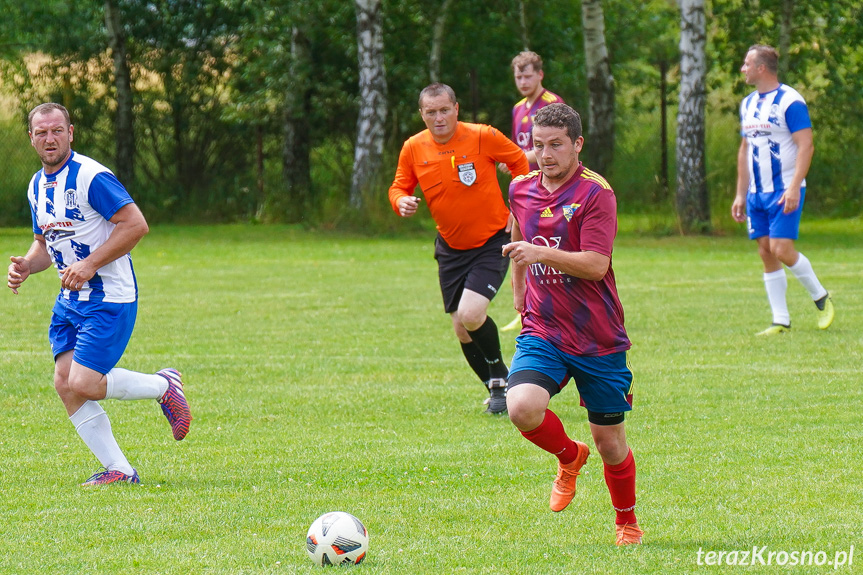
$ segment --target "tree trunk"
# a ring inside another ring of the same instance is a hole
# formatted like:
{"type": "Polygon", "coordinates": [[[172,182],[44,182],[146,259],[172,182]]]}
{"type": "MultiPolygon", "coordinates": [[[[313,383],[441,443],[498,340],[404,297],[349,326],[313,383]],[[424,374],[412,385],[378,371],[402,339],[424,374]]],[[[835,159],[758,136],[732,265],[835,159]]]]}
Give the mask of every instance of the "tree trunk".
{"type": "Polygon", "coordinates": [[[704,0],[679,0],[681,11],[681,35],[680,39],[681,69],[676,157],[677,161],[677,186],[676,203],[678,219],[683,233],[705,233],[710,231],[710,209],[706,182],[705,147],[705,119],[706,97],[705,83],[706,71],[705,45],[706,41],[704,0]]]}
{"type": "Polygon", "coordinates": [[[660,80],[660,148],[661,154],[660,163],[659,178],[661,199],[666,199],[668,192],[668,145],[667,122],[668,95],[667,84],[668,61],[663,57],[659,60],[660,80]]]}
{"type": "Polygon", "coordinates": [[[480,101],[479,92],[479,79],[477,69],[476,67],[472,67],[469,72],[470,82],[471,108],[471,121],[474,123],[478,123],[478,117],[480,101]]]}
{"type": "Polygon", "coordinates": [[[432,39],[432,43],[429,60],[429,74],[431,82],[440,82],[440,58],[446,30],[446,19],[452,0],[444,0],[443,4],[439,8],[433,31],[432,39]]]}
{"type": "Polygon", "coordinates": [[[789,63],[789,54],[791,43],[794,4],[794,0],[782,0],[782,12],[779,35],[779,78],[783,78],[788,69],[789,63]]]}
{"type": "Polygon", "coordinates": [[[264,131],[262,126],[258,124],[255,129],[256,149],[256,188],[258,196],[259,205],[262,204],[265,197],[265,184],[264,161],[264,148],[263,144],[264,136],[264,131]]]}
{"type": "Polygon", "coordinates": [[[115,126],[116,160],[115,173],[119,180],[128,188],[134,187],[134,173],[135,145],[133,115],[133,101],[130,69],[127,55],[126,38],[123,30],[120,10],[116,0],[105,0],[104,8],[106,26],[113,62],[117,106],[115,126]]]}
{"type": "Polygon", "coordinates": [[[266,219],[280,221],[299,222],[304,218],[310,203],[311,191],[310,160],[310,126],[308,120],[310,104],[310,53],[307,39],[300,24],[294,24],[291,28],[289,83],[285,96],[284,105],[282,164],[283,186],[267,193],[265,204],[262,210],[266,219]]]}
{"type": "Polygon", "coordinates": [[[589,97],[589,111],[588,128],[585,149],[591,169],[604,174],[611,165],[614,153],[615,127],[614,122],[614,104],[615,96],[614,79],[611,72],[604,31],[604,18],[601,0],[582,0],[582,16],[589,97]]]}
{"type": "Polygon", "coordinates": [[[355,0],[357,23],[357,39],[359,70],[360,109],[357,124],[357,134],[350,197],[350,205],[357,210],[363,207],[363,200],[367,190],[375,185],[382,161],[385,123],[387,108],[383,42],[383,20],[381,12],[381,0],[355,0]]]}
{"type": "Polygon", "coordinates": [[[519,15],[520,31],[523,49],[525,51],[530,50],[529,42],[529,38],[527,26],[526,11],[525,0],[519,0],[519,15]]]}

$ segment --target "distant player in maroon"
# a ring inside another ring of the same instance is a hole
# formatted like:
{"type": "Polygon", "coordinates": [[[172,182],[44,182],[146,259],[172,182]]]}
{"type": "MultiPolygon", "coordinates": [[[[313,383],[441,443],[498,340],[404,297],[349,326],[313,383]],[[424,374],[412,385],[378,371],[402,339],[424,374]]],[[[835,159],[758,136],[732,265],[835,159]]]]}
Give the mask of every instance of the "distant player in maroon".
{"type": "Polygon", "coordinates": [[[518,146],[524,150],[529,162],[530,170],[537,170],[538,166],[533,149],[532,131],[533,127],[533,119],[538,110],[552,103],[564,103],[561,97],[545,89],[542,84],[544,76],[542,59],[537,53],[529,51],[523,51],[513,59],[511,64],[516,86],[523,98],[514,105],[512,112],[512,139],[518,146]]]}
{"type": "Polygon", "coordinates": [[[631,409],[632,374],[627,365],[626,354],[631,345],[624,327],[624,312],[618,297],[611,261],[617,227],[615,194],[603,177],[583,167],[578,158],[584,142],[579,114],[565,104],[552,104],[541,109],[534,119],[533,142],[540,170],[514,179],[510,186],[510,208],[513,215],[512,242],[502,247],[513,263],[514,306],[522,315],[523,327],[511,365],[507,390],[507,408],[511,420],[526,439],[558,458],[558,472],[551,489],[550,508],[556,512],[564,510],[574,498],[577,477],[591,452],[587,444],[571,440],[557,415],[548,408],[550,401],[570,380],[574,380],[583,405],[587,410],[592,437],[603,462],[604,475],[616,516],[616,545],[640,544],[643,536],[635,515],[635,460],[627,443],[624,424],[625,413],[631,409]]]}

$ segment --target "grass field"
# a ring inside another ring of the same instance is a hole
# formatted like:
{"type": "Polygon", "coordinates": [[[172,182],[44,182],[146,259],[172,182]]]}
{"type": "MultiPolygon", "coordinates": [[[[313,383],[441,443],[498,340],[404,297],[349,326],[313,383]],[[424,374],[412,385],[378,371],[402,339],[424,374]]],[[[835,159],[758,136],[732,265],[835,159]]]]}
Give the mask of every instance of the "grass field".
{"type": "MultiPolygon", "coordinates": [[[[863,350],[863,222],[804,222],[800,247],[834,296],[838,319],[827,332],[816,329],[814,307],[801,285],[789,275],[789,300],[794,330],[771,340],[752,336],[770,322],[755,246],[741,236],[709,238],[647,237],[623,231],[617,241],[614,263],[631,339],[636,405],[626,424],[638,465],[638,518],[646,533],[643,546],[618,549],[613,544],[613,514],[597,454],[587,462],[574,503],[560,515],[547,510],[555,460],[522,438],[506,418],[482,414],[484,391],[464,362],[440,302],[431,237],[369,239],[264,226],[155,227],[134,253],[141,296],[137,328],[121,366],[149,372],[172,365],[182,370],[195,420],[186,441],[175,442],[155,402],[105,402],[116,436],[144,483],[88,489],[77,486],[99,467],[76,434],[52,388],[46,329],[58,282],[53,271],[32,277],[17,296],[0,292],[0,406],[4,415],[0,443],[0,573],[185,573],[205,574],[322,573],[307,558],[303,540],[309,524],[324,511],[346,510],[362,518],[371,533],[370,553],[356,573],[614,574],[832,572],[834,567],[739,567],[698,565],[698,553],[768,548],[766,552],[823,551],[829,559],[856,546],[855,562],[836,571],[860,572],[863,561],[863,466],[859,420],[863,350]]],[[[590,443],[585,414],[571,388],[552,401],[571,435],[590,443]]],[[[0,229],[2,260],[27,248],[28,230],[0,229]]],[[[491,305],[500,326],[513,318],[509,287],[491,305]]],[[[515,351],[512,335],[503,333],[506,358],[515,351]]]]}

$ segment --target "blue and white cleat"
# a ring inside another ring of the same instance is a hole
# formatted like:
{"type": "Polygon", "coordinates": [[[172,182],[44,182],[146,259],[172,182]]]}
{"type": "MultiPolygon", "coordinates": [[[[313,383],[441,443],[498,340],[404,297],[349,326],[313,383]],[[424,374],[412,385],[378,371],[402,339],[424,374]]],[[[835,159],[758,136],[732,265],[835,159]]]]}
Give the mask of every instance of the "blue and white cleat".
{"type": "Polygon", "coordinates": [[[156,373],[168,381],[168,389],[158,402],[164,414],[171,426],[174,439],[178,441],[184,439],[188,432],[192,418],[183,390],[183,385],[180,372],[172,368],[165,368],[156,373]]]}

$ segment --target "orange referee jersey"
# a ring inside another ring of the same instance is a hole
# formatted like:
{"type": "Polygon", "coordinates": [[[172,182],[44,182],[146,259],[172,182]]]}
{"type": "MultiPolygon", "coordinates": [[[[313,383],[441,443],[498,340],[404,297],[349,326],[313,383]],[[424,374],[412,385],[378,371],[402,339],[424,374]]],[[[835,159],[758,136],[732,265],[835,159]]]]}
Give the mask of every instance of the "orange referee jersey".
{"type": "Polygon", "coordinates": [[[462,250],[480,247],[493,235],[505,227],[509,216],[497,178],[496,163],[505,163],[514,177],[528,172],[528,163],[522,150],[500,131],[487,125],[459,122],[452,138],[445,144],[436,143],[428,129],[406,140],[401,151],[394,180],[389,190],[389,200],[397,214],[399,198],[414,194],[415,187],[419,184],[439,232],[450,247],[462,250]]]}

